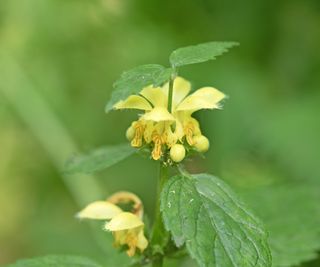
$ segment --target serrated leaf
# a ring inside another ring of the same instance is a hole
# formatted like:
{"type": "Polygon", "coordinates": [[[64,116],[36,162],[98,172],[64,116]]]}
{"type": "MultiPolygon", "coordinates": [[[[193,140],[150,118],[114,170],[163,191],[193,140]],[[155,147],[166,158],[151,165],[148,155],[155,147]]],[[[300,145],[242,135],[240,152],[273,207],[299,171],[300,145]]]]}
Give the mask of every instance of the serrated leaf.
{"type": "Polygon", "coordinates": [[[210,60],[214,60],[218,56],[222,55],[224,53],[228,52],[229,48],[239,45],[239,43],[235,42],[207,42],[209,43],[204,43],[192,46],[185,47],[179,48],[172,52],[170,56],[170,62],[173,67],[177,67],[185,65],[199,63],[204,62],[210,60]]]}
{"type": "Polygon", "coordinates": [[[133,154],[136,150],[128,144],[122,144],[118,145],[108,146],[94,150],[87,154],[81,155],[74,157],[67,162],[65,168],[64,173],[68,175],[78,173],[82,173],[86,174],[91,173],[102,170],[111,166],[119,162],[133,154]]]}
{"type": "Polygon", "coordinates": [[[196,260],[200,266],[207,267],[254,267],[266,267],[271,266],[271,256],[267,241],[267,236],[261,222],[247,210],[245,206],[225,183],[216,177],[206,174],[201,174],[197,175],[180,175],[170,178],[164,188],[161,198],[161,208],[165,225],[172,234],[177,247],[185,244],[192,258],[196,260]]]}
{"type": "Polygon", "coordinates": [[[102,266],[87,258],[78,256],[63,256],[49,255],[51,256],[47,256],[29,259],[20,260],[13,264],[6,266],[9,267],[102,267],[102,266]]]}
{"type": "Polygon", "coordinates": [[[118,101],[124,100],[129,96],[133,94],[137,94],[145,87],[150,85],[159,86],[163,84],[169,80],[172,73],[172,68],[166,68],[160,65],[156,64],[148,64],[136,67],[130,70],[124,72],[118,80],[113,84],[114,90],[109,101],[106,106],[106,112],[109,112],[118,101]]]}

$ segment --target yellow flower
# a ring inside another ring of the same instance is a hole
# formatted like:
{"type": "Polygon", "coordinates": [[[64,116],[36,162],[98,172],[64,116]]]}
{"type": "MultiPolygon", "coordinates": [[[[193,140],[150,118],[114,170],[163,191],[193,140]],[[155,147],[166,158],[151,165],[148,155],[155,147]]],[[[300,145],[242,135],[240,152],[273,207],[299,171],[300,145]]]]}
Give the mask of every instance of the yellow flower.
{"type": "Polygon", "coordinates": [[[117,215],[123,212],[119,207],[107,201],[96,201],[94,202],[93,202],[88,205],[75,216],[80,219],[86,219],[105,220],[109,220],[113,218],[117,215]]]}
{"type": "Polygon", "coordinates": [[[112,232],[115,240],[114,245],[117,247],[127,245],[127,255],[131,257],[135,254],[137,247],[142,252],[147,248],[148,242],[144,235],[144,224],[142,220],[143,212],[142,204],[139,198],[134,194],[127,192],[118,192],[112,196],[106,201],[96,201],[90,204],[77,214],[78,219],[83,219],[110,220],[105,224],[104,229],[112,232]],[[133,209],[134,213],[130,212],[125,212],[113,203],[119,203],[121,202],[133,202],[134,204],[133,209]]]}
{"type": "Polygon", "coordinates": [[[208,140],[202,135],[198,121],[192,117],[193,113],[201,109],[220,109],[219,102],[226,97],[222,92],[212,87],[203,87],[188,96],[191,89],[191,83],[181,77],[177,77],[174,81],[172,103],[172,111],[167,111],[168,101],[169,84],[155,88],[151,85],[145,88],[137,95],[130,96],[125,100],[120,101],[114,105],[114,109],[139,109],[145,112],[138,121],[133,122],[127,131],[127,138],[130,140],[133,147],[141,147],[144,143],[149,144],[153,147],[151,155],[153,159],[157,160],[161,158],[165,147],[170,148],[178,142],[183,144],[185,140],[190,146],[194,146],[199,152],[203,152],[207,150],[210,145],[205,143],[199,149],[199,142],[196,143],[196,140],[208,140]]]}
{"type": "Polygon", "coordinates": [[[144,227],[144,223],[140,220],[138,216],[128,212],[122,212],[114,217],[110,222],[105,224],[105,229],[110,231],[113,233],[115,240],[115,246],[117,247],[125,245],[129,246],[128,247],[127,253],[131,258],[135,253],[137,247],[142,252],[147,248],[148,242],[144,235],[143,231],[144,227]]]}

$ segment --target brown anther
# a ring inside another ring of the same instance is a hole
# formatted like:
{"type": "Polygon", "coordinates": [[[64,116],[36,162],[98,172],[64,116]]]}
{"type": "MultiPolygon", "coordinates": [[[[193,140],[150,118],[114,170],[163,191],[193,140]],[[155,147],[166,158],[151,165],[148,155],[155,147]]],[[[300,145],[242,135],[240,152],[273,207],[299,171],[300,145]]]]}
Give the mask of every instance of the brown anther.
{"type": "Polygon", "coordinates": [[[162,154],[162,142],[163,144],[162,136],[157,133],[154,133],[152,139],[154,143],[154,147],[152,153],[152,158],[155,160],[159,160],[161,158],[162,154]]]}
{"type": "Polygon", "coordinates": [[[141,123],[137,122],[133,127],[134,127],[135,131],[134,137],[131,142],[132,147],[141,147],[142,145],[144,129],[145,128],[141,123]]]}
{"type": "Polygon", "coordinates": [[[190,146],[194,145],[194,139],[193,141],[194,132],[195,128],[194,130],[194,125],[192,123],[188,123],[184,128],[184,130],[186,137],[187,142],[190,146]]]}

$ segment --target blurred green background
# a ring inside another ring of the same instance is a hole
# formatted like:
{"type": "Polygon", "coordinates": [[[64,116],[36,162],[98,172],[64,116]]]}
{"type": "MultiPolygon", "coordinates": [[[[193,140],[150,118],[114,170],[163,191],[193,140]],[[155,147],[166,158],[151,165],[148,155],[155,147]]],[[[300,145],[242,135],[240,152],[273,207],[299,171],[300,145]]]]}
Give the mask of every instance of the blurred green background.
{"type": "MultiPolygon", "coordinates": [[[[270,233],[270,240],[275,266],[320,266],[317,257],[320,246],[320,76],[320,4],[319,0],[243,1],[184,0],[177,1],[161,0],[1,0],[0,9],[0,265],[12,262],[19,258],[53,254],[84,254],[112,266],[121,266],[125,260],[111,248],[110,236],[101,230],[101,225],[81,223],[74,219],[74,214],[84,205],[93,200],[103,198],[120,189],[133,191],[141,197],[151,218],[153,213],[157,165],[135,155],[117,165],[92,177],[62,177],[61,168],[70,155],[104,145],[125,142],[124,132],[136,115],[135,111],[104,113],[104,107],[111,93],[113,81],[117,79],[122,71],[141,64],[154,63],[168,65],[168,56],[174,48],[209,41],[239,41],[241,46],[212,62],[182,68],[180,74],[191,81],[195,89],[207,85],[212,85],[229,95],[223,111],[201,112],[195,116],[201,121],[203,132],[211,139],[211,149],[205,160],[197,159],[189,169],[193,171],[208,171],[228,181],[264,221],[270,233]],[[119,261],[116,265],[110,263],[114,257],[119,261]]],[[[183,266],[195,266],[192,262],[183,266]]]]}

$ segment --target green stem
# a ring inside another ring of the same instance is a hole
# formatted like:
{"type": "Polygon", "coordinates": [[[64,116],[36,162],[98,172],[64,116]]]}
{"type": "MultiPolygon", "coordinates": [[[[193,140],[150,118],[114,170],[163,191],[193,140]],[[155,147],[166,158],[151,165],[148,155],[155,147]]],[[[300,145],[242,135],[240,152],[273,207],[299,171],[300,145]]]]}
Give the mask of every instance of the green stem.
{"type": "MultiPolygon", "coordinates": [[[[170,237],[164,226],[160,208],[161,202],[161,193],[165,183],[168,179],[168,166],[164,163],[168,161],[167,160],[167,156],[165,156],[163,161],[160,164],[159,178],[157,191],[156,208],[155,221],[153,227],[151,238],[152,258],[152,267],[162,267],[164,258],[164,249],[167,244],[170,237]]],[[[173,92],[174,81],[177,74],[176,70],[177,69],[173,68],[173,72],[170,78],[169,84],[168,101],[168,110],[171,114],[172,110],[172,106],[173,92]]],[[[165,155],[166,155],[167,151],[166,150],[165,155]]]]}
{"type": "Polygon", "coordinates": [[[163,257],[157,257],[159,258],[155,258],[152,262],[152,267],[162,267],[163,265],[163,257]]]}
{"type": "Polygon", "coordinates": [[[177,73],[176,69],[173,69],[173,72],[170,79],[169,83],[168,100],[168,110],[171,114],[172,110],[172,105],[173,93],[173,89],[174,81],[176,77],[177,73]]]}
{"type": "Polygon", "coordinates": [[[168,178],[168,168],[165,164],[161,162],[160,165],[159,177],[157,193],[155,221],[154,224],[151,239],[151,244],[153,255],[152,266],[155,267],[159,267],[163,266],[163,260],[164,254],[163,249],[168,241],[168,234],[164,226],[162,217],[160,209],[161,200],[160,200],[163,187],[168,178]]]}

